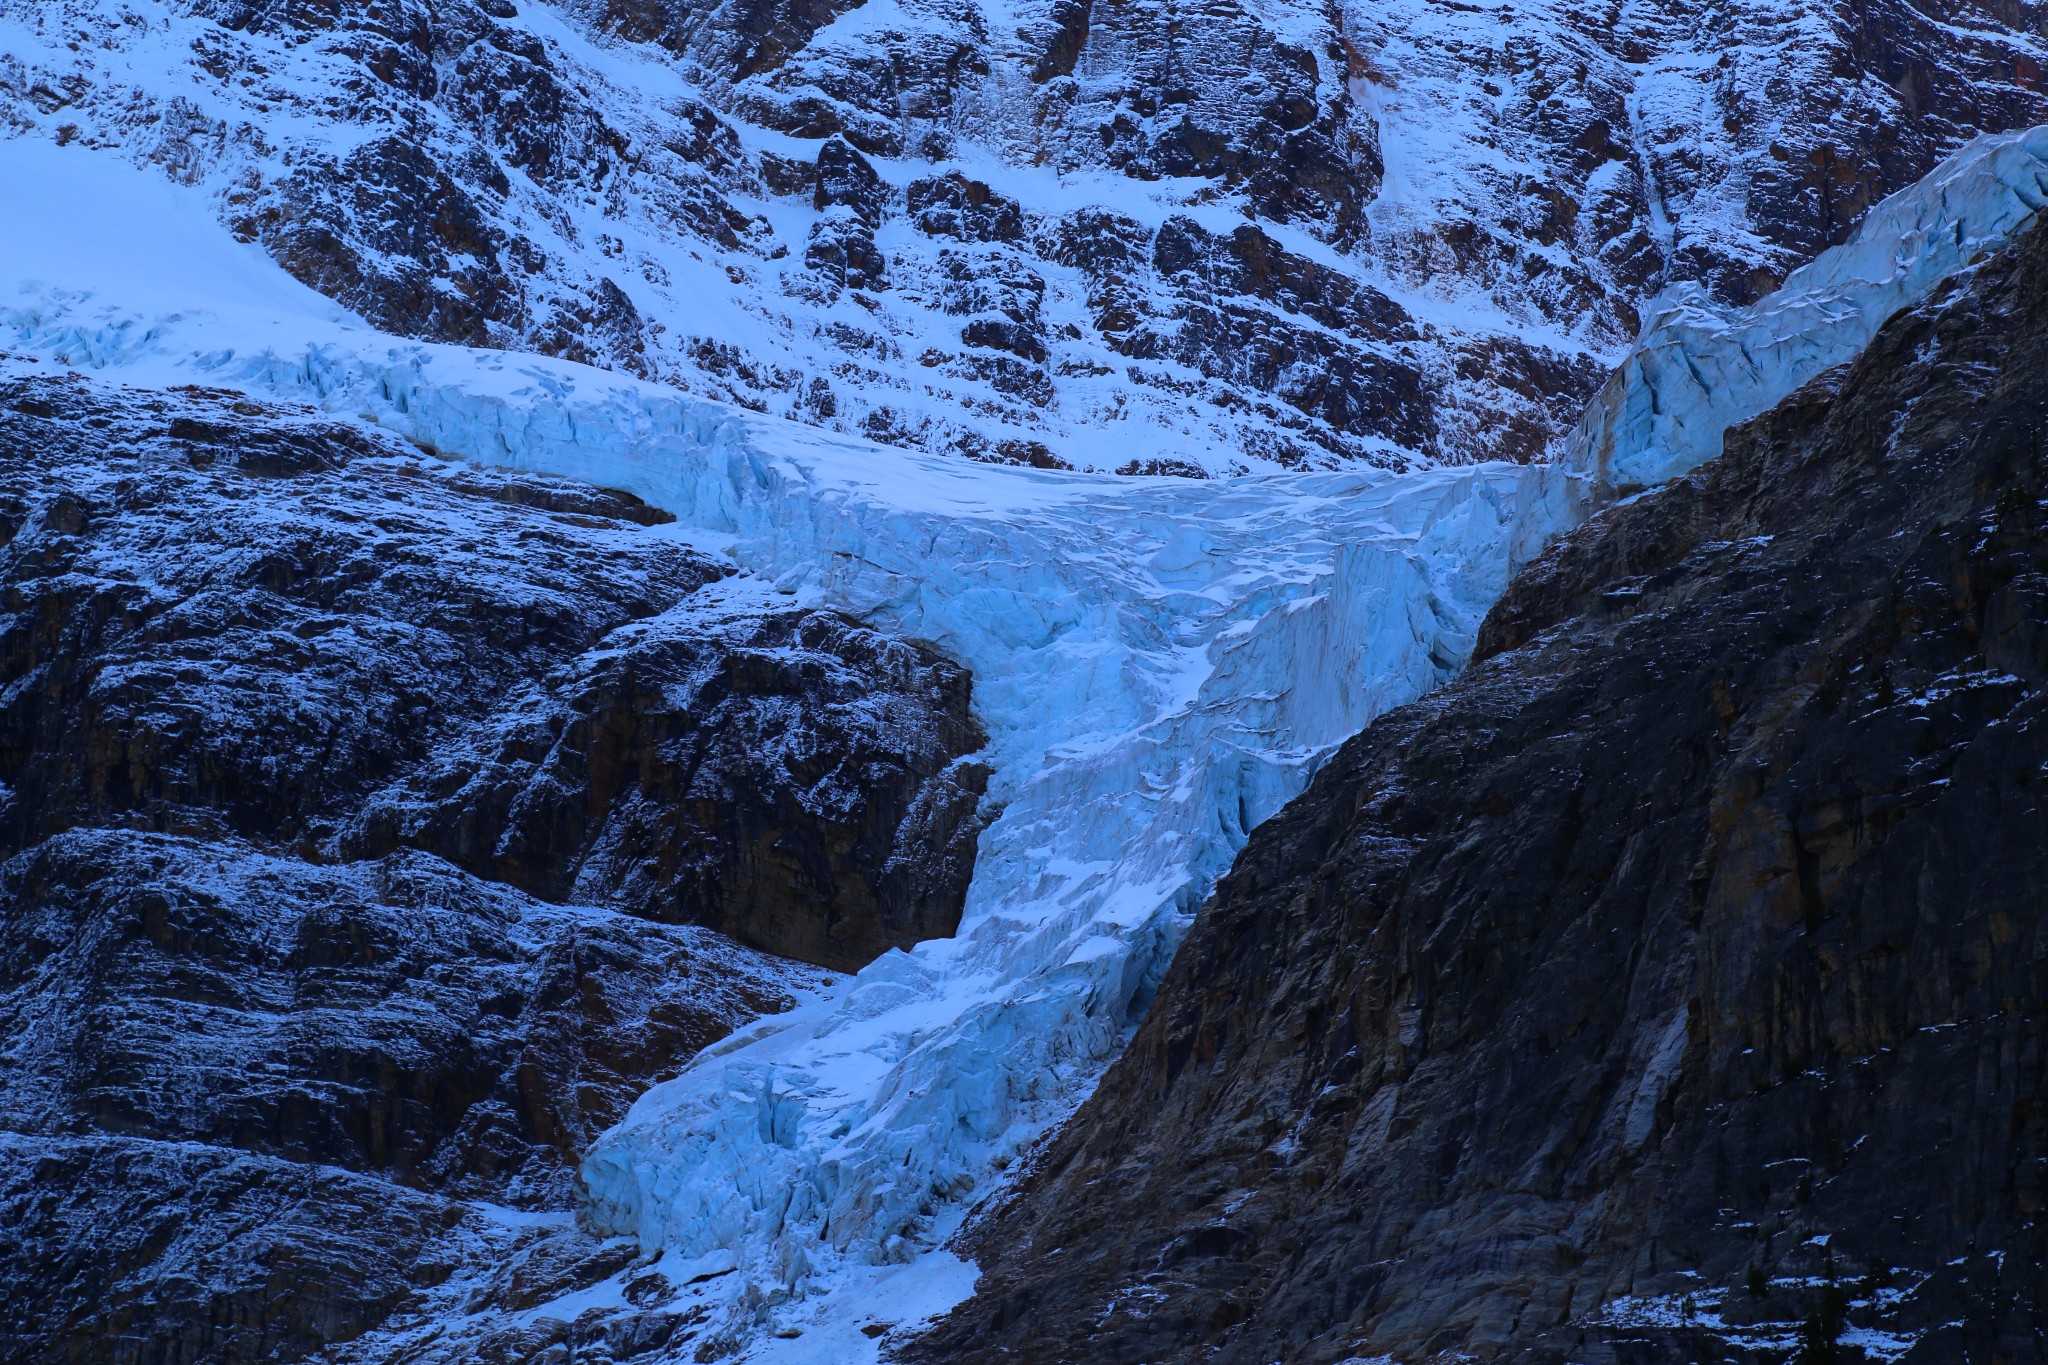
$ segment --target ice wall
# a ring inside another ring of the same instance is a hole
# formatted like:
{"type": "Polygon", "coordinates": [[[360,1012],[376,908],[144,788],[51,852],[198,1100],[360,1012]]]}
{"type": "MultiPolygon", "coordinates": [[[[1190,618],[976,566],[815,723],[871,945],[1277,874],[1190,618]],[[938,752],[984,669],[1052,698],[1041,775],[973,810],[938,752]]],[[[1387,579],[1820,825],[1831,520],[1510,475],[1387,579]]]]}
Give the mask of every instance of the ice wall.
{"type": "Polygon", "coordinates": [[[1927,178],[1885,200],[1868,214],[1852,239],[1788,275],[1780,291],[1742,310],[1717,304],[1696,286],[1681,286],[1652,304],[1641,336],[1568,440],[1564,461],[1611,491],[1650,486],[1718,455],[1726,428],[1766,411],[1815,376],[1857,355],[1892,314],[1923,299],[1943,280],[2011,237],[2048,199],[2048,127],[1974,139],[1927,178]]]}

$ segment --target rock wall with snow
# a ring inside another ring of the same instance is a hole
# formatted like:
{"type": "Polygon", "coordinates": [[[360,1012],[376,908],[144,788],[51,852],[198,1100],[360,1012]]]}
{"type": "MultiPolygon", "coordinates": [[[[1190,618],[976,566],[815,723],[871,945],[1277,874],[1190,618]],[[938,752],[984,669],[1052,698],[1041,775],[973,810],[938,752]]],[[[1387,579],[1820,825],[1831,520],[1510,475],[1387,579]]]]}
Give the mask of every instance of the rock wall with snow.
{"type": "Polygon", "coordinates": [[[882,442],[1038,466],[1188,472],[1539,457],[1570,425],[1663,286],[1696,281],[1725,303],[1749,303],[1972,135],[2048,120],[2039,5],[1667,0],[1476,7],[1412,0],[1392,4],[956,3],[952,0],[690,6],[654,0],[179,0],[13,0],[0,7],[0,115],[17,135],[104,149],[205,190],[214,214],[306,282],[395,334],[560,354],[882,442]]]}

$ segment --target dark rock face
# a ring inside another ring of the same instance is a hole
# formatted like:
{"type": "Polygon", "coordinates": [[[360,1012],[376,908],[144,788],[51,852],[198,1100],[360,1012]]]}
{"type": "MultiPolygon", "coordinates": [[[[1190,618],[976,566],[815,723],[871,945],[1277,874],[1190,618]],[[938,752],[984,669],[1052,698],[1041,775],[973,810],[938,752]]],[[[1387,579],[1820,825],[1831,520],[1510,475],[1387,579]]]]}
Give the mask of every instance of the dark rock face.
{"type": "Polygon", "coordinates": [[[456,1203],[346,1171],[190,1145],[111,1136],[50,1137],[0,1134],[0,1213],[8,1220],[6,1318],[0,1333],[10,1359],[26,1362],[224,1362],[292,1360],[364,1331],[454,1264],[445,1254],[450,1230],[464,1212],[456,1203]]]}
{"type": "Polygon", "coordinates": [[[786,988],[807,979],[702,930],[656,925],[606,911],[547,905],[418,853],[325,867],[265,855],[243,844],[114,830],[75,830],[39,844],[0,867],[9,905],[4,1007],[12,1046],[0,1101],[15,1127],[45,1134],[109,1134],[222,1147],[381,1175],[400,1185],[540,1207],[567,1206],[574,1162],[591,1139],[617,1119],[644,1086],[748,1018],[786,1006],[786,988]]]}
{"type": "Polygon", "coordinates": [[[226,196],[236,234],[258,242],[297,278],[393,333],[480,345],[514,346],[641,374],[651,374],[646,320],[607,260],[593,269],[576,250],[520,213],[522,189],[581,201],[631,177],[661,220],[727,250],[744,250],[763,229],[729,197],[759,187],[734,132],[703,104],[674,101],[657,136],[622,128],[538,37],[505,24],[517,7],[460,0],[305,5],[264,0],[197,0],[190,8],[221,27],[196,50],[202,67],[223,80],[261,81],[276,71],[251,53],[278,44],[315,53],[346,75],[321,103],[320,114],[369,133],[297,155],[288,174],[248,175],[226,196]]]}
{"type": "Polygon", "coordinates": [[[625,496],[407,457],[352,429],[264,409],[229,396],[130,397],[124,410],[82,385],[25,381],[0,394],[0,440],[9,441],[7,619],[0,627],[0,779],[10,787],[0,822],[9,852],[81,823],[253,839],[319,858],[380,856],[401,845],[425,848],[549,899],[587,898],[671,923],[705,923],[764,947],[848,969],[891,947],[951,933],[970,866],[982,770],[957,759],[980,746],[964,673],[932,655],[827,614],[697,611],[694,594],[727,571],[713,561],[637,533],[631,520],[659,517],[625,496]]]}
{"type": "Polygon", "coordinates": [[[1893,190],[1923,178],[1951,148],[1978,131],[2026,126],[2043,120],[2044,73],[2036,56],[2005,46],[1999,30],[2039,34],[2047,17],[2039,3],[1971,0],[1878,0],[1830,6],[1826,22],[1798,42],[1785,42],[1786,17],[1780,6],[1747,2],[1718,9],[1701,34],[1695,16],[1679,9],[1642,26],[1632,41],[1667,48],[1689,43],[1721,54],[1696,106],[1701,123],[1718,126],[1703,152],[1667,151],[1658,162],[1659,192],[1684,199],[1700,194],[1732,162],[1747,167],[1743,213],[1773,250],[1762,260],[1721,224],[1673,234],[1668,276],[1704,279],[1730,301],[1747,302],[1773,289],[1788,269],[1848,237],[1868,209],[1893,190]]]}
{"type": "MultiPolygon", "coordinates": [[[[1409,346],[1418,338],[1408,314],[1384,294],[1285,249],[1256,226],[1239,227],[1227,239],[1208,232],[1187,218],[1170,218],[1152,242],[1152,264],[1162,278],[1172,282],[1184,301],[1170,319],[1144,327],[1121,342],[1127,355],[1172,359],[1244,393],[1276,398],[1312,421],[1276,419],[1306,435],[1324,429],[1351,436],[1373,437],[1417,449],[1434,449],[1437,436],[1433,406],[1409,346]]],[[[1275,449],[1282,463],[1302,463],[1300,455],[1275,449]]]]}
{"type": "Polygon", "coordinates": [[[579,1234],[565,1214],[500,1225],[467,1201],[483,1199],[537,1212],[571,1207],[575,1161],[646,1085],[751,1017],[783,1009],[815,973],[746,951],[706,930],[658,925],[613,912],[543,904],[419,853],[322,868],[239,844],[119,830],[74,830],[0,864],[0,1025],[10,1045],[0,1072],[0,1208],[10,1232],[0,1256],[0,1350],[10,1361],[289,1361],[357,1337],[466,1269],[478,1307],[519,1307],[511,1277],[537,1254],[552,1259],[555,1292],[617,1272],[635,1249],[579,1234]]]}
{"type": "MultiPolygon", "coordinates": [[[[732,588],[729,568],[657,534],[668,517],[626,496],[563,481],[453,466],[361,429],[211,391],[126,391],[72,379],[20,378],[0,384],[0,1052],[1,1355],[29,1362],[256,1362],[329,1350],[441,1293],[478,1321],[469,1346],[521,1359],[515,1312],[619,1272],[633,1249],[579,1233],[568,1216],[580,1154],[647,1086],[750,1019],[787,1008],[821,973],[735,939],[840,968],[954,927],[972,863],[982,782],[966,675],[926,651],[828,613],[776,610],[732,588]]],[[[642,1350],[675,1324],[646,1304],[581,1326],[590,1349],[642,1350]]]]}
{"type": "Polygon", "coordinates": [[[1154,6],[1088,3],[1056,17],[1035,70],[1046,73],[1046,117],[1055,123],[1057,144],[1068,157],[1102,162],[1142,181],[1177,175],[1205,177],[1245,194],[1256,217],[1277,223],[1300,222],[1316,235],[1341,244],[1365,231],[1364,209],[1380,186],[1382,165],[1374,128],[1358,118],[1342,80],[1342,59],[1327,28],[1315,35],[1329,45],[1304,43],[1302,33],[1284,34],[1251,7],[1227,1],[1205,7],[1201,22],[1182,28],[1170,11],[1154,6]]]}
{"type": "Polygon", "coordinates": [[[955,171],[944,175],[919,180],[906,187],[906,210],[917,228],[928,235],[977,242],[1018,242],[1024,234],[1024,216],[1019,203],[955,171]]]}
{"type": "Polygon", "coordinates": [[[341,164],[302,172],[285,187],[275,220],[262,235],[268,251],[300,281],[352,307],[376,325],[403,334],[435,336],[478,346],[524,330],[530,319],[501,257],[513,244],[469,192],[419,148],[401,137],[382,138],[351,153],[341,164]]]}
{"type": "Polygon", "coordinates": [[[1487,626],[1482,663],[1438,694],[1377,721],[1252,841],[1196,922],[1132,1047],[1010,1198],[967,1237],[984,1273],[977,1295],[908,1352],[913,1360],[1302,1362],[1468,1358],[1536,1362],[2036,1360],[2048,1306],[2048,936],[2048,806],[2048,230],[2036,229],[1932,302],[1893,319],[1865,355],[1730,436],[1725,455],[1674,485],[1600,514],[1522,576],[1487,626]]]}
{"type": "Polygon", "coordinates": [[[379,794],[340,841],[351,854],[379,854],[401,844],[432,850],[464,867],[552,900],[616,906],[652,919],[708,925],[748,944],[825,966],[853,971],[885,950],[953,933],[971,869],[986,770],[955,756],[980,747],[982,737],[967,713],[965,675],[927,653],[828,615],[791,613],[728,623],[722,630],[664,629],[660,621],[625,627],[608,637],[605,652],[463,744],[450,746],[401,786],[379,794]]]}

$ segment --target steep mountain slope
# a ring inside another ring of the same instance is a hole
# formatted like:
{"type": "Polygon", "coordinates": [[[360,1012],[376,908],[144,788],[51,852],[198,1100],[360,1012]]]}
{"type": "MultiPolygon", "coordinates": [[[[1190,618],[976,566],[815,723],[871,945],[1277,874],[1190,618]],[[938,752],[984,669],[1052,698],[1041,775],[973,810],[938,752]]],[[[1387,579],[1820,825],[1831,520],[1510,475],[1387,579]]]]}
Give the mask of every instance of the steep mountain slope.
{"type": "Polygon", "coordinates": [[[2040,1356],[2048,1298],[2041,1216],[2048,1151],[2048,954],[2041,888],[2048,879],[2048,728],[2048,230],[2038,228],[1891,323],[1862,355],[1730,436],[1726,452],[1691,475],[1599,514],[1525,571],[1487,622],[1470,672],[1349,742],[1284,814],[1259,829],[1198,918],[1133,1045],[1012,1196],[966,1240],[985,1272],[977,1296],[907,1354],[915,1360],[1302,1362],[1459,1357],[1537,1362],[1759,1359],[2019,1362],[2040,1356]]]}
{"type": "MultiPolygon", "coordinates": [[[[33,374],[0,382],[0,1214],[0,1353],[20,1361],[290,1360],[357,1335],[450,1278],[481,1307],[518,1308],[619,1272],[635,1251],[576,1231],[574,1163],[646,1087],[756,1016],[789,1010],[830,978],[736,939],[843,968],[953,929],[972,866],[983,780],[965,674],[930,653],[830,613],[792,608],[671,534],[672,517],[590,485],[455,466],[363,429],[216,390],[134,390],[33,374]]],[[[674,1322],[629,1313],[608,1329],[642,1342],[674,1322]]]]}
{"type": "MultiPolygon", "coordinates": [[[[362,620],[361,675],[323,692],[326,618],[226,619],[230,650],[172,631],[180,669],[110,657],[114,723],[23,772],[22,837],[84,866],[21,865],[37,916],[126,926],[218,855],[254,869],[201,907],[254,942],[326,942],[351,931],[271,904],[325,901],[370,944],[408,943],[412,868],[446,878],[449,942],[361,969],[348,987],[406,1014],[411,967],[452,984],[451,1014],[488,1047],[465,1082],[532,1127],[512,1148],[554,1193],[578,1160],[593,1223],[664,1259],[659,1281],[567,1229],[483,1210],[435,1241],[451,1197],[518,1198],[496,1184],[390,1197],[394,1230],[306,1272],[311,1316],[336,1313],[362,1361],[753,1352],[835,1364],[874,1357],[873,1333],[958,1298],[972,1271],[940,1250],[961,1212],[1080,1099],[1131,1035],[1196,904],[1245,839],[1358,726],[1452,677],[1511,572],[1585,510],[1583,465],[1425,467],[1550,452],[1642,317],[1711,316],[1709,350],[1769,313],[1730,313],[1972,131],[2041,118],[2036,8],[1841,3],[1343,7],[1137,4],[684,7],[661,0],[194,0],[168,5],[0,0],[0,101],[19,136],[0,150],[18,209],[0,215],[10,369],[231,387],[325,410],[323,443],[360,439],[363,419],[450,456],[624,487],[682,519],[665,610],[642,621],[612,533],[569,521],[449,557],[526,586],[456,595],[474,619],[537,625],[484,674],[449,673],[460,734],[405,730],[444,678],[405,578],[362,620]],[[845,965],[924,939],[720,1045],[599,1135],[640,1082],[772,999],[773,965],[724,944],[739,997],[661,996],[693,943],[640,920],[681,901],[750,942],[845,965]],[[161,766],[106,761],[121,725],[202,717],[224,675],[266,728],[336,741],[336,771],[171,726],[161,766]],[[488,1021],[492,1004],[537,1013],[563,942],[596,940],[566,1040],[488,1021]],[[524,1047],[588,1077],[594,1107],[524,1108],[524,1047]],[[614,1025],[675,1004],[690,1026],[621,1062],[614,1025]],[[99,844],[58,845],[69,819],[120,824],[136,844],[101,878],[99,844]],[[961,904],[983,759],[994,817],[961,904]],[[1229,482],[1095,477],[1058,464],[1145,473],[1251,471],[1229,482]],[[939,654],[972,668],[987,748],[973,764],[963,678],[939,654]],[[308,851],[390,875],[300,878],[308,851]],[[910,754],[872,702],[916,713],[910,754]],[[873,780],[851,811],[833,757],[873,780]],[[681,778],[705,763],[730,780],[711,798],[681,778]],[[1644,300],[1691,277],[1704,283],[1674,309],[1644,300]],[[589,613],[603,640],[549,635],[589,613]],[[528,592],[527,568],[576,580],[528,592]]],[[[261,1262],[324,1238],[390,1187],[382,1149],[345,1124],[336,1165],[377,1164],[293,1207],[244,1162],[303,1182],[297,1152],[214,1149],[222,1124],[303,1137],[224,1067],[175,1130],[207,1151],[102,1152],[94,1075],[70,1094],[47,1056],[25,1063],[40,1126],[16,1187],[37,1264],[80,1229],[133,1232],[75,1259],[152,1294],[169,1227],[134,1214],[180,1184],[228,1171],[189,1265],[214,1265],[210,1230],[265,1216],[294,1228],[219,1281],[253,1288],[165,1303],[154,1324],[243,1322],[278,1293],[261,1262]]],[[[175,391],[159,401],[212,405],[183,443],[249,450],[251,484],[187,520],[270,534],[283,487],[250,429],[313,419],[175,391]]],[[[328,539],[414,535],[352,508],[359,487],[273,562],[244,539],[254,609],[325,578],[328,539]]],[[[119,954],[32,982],[25,999],[149,992],[119,954]]],[[[233,1009],[324,996],[319,958],[253,978],[233,1009]]],[[[129,1073],[200,1030],[167,1004],[129,1073]]],[[[1704,404],[1699,441],[1773,391],[1765,383],[1704,404]]],[[[1870,335],[1828,290],[1796,328],[1870,335]]],[[[178,982],[216,972],[217,940],[175,940],[178,982]]],[[[632,505],[588,490],[563,516],[617,520],[632,505]]],[[[50,1290],[59,1305],[101,1300],[89,1277],[50,1290]]]]}
{"type": "Polygon", "coordinates": [[[22,135],[103,148],[207,189],[220,218],[313,286],[397,334],[566,355],[882,441],[1030,465],[1181,471],[1537,457],[1567,428],[1664,284],[1697,280],[1728,302],[1752,300],[1971,135],[2048,120],[2039,4],[1649,0],[1484,7],[1446,3],[965,3],[955,0],[693,6],[656,0],[11,1],[0,5],[0,114],[22,135]]]}

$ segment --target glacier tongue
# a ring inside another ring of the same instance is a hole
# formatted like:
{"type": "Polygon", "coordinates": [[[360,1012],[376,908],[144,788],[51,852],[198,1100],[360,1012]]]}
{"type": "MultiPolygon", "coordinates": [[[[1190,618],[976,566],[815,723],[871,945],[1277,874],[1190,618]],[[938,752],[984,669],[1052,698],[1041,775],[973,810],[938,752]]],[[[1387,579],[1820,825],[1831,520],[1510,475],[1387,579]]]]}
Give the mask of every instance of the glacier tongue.
{"type": "Polygon", "coordinates": [[[1569,517],[1568,484],[1552,470],[1493,467],[1397,477],[1358,474],[1134,483],[927,467],[913,493],[861,477],[879,466],[874,451],[831,452],[788,432],[752,434],[751,449],[776,451],[775,477],[741,491],[736,555],[799,589],[937,643],[974,670],[1000,812],[985,834],[959,935],[876,961],[831,1002],[762,1026],[760,1042],[708,1056],[680,1079],[653,1090],[591,1153],[583,1170],[600,1222],[692,1258],[737,1245],[778,1270],[785,1293],[841,1256],[861,1264],[902,1260],[945,1221],[940,1214],[1073,1106],[1120,1047],[1195,906],[1253,827],[1301,788],[1315,759],[1378,713],[1441,682],[1465,656],[1478,621],[1514,566],[1569,517]]]}
{"type": "Polygon", "coordinates": [[[1679,286],[1647,309],[1643,333],[1566,442],[1565,462],[1611,491],[1648,487],[1718,455],[1726,428],[1764,412],[1820,373],[1857,355],[1892,314],[1925,298],[1940,282],[2009,238],[2048,200],[2048,127],[1974,139],[1925,179],[1891,196],[1869,213],[1851,239],[1788,275],[1780,290],[1746,309],[1718,305],[1698,286],[1679,286]]]}
{"type": "MultiPolygon", "coordinates": [[[[327,354],[294,362],[331,404],[363,408],[441,449],[624,487],[729,540],[733,557],[800,600],[845,608],[895,632],[930,640],[974,670],[977,708],[989,733],[993,808],[958,936],[882,957],[822,1002],[763,1023],[650,1092],[589,1155],[583,1170],[596,1222],[697,1266],[744,1270],[727,1281],[740,1328],[799,1316],[816,1330],[844,1315],[813,1293],[932,1249],[963,1203],[1076,1104],[1121,1046],[1195,907],[1253,827],[1301,788],[1318,757],[1375,716],[1448,678],[1513,568],[1571,520],[1580,501],[1559,469],[1486,466],[1396,476],[1364,471],[1202,481],[1093,477],[986,466],[868,446],[567,367],[508,361],[532,386],[464,382],[472,357],[422,348],[356,372],[327,354]]],[[[265,382],[284,388],[298,371],[273,368],[265,382]]]]}
{"type": "Polygon", "coordinates": [[[959,1264],[935,1249],[967,1202],[1078,1102],[1122,1045],[1195,907],[1253,827],[1302,787],[1318,757],[1371,719],[1449,677],[1514,567],[1578,514],[1577,481],[1557,468],[1490,465],[1398,475],[1373,470],[1256,476],[1216,482],[1038,472],[874,446],[559,361],[399,341],[364,328],[230,242],[170,188],[73,150],[0,143],[0,167],[48,190],[33,219],[0,220],[0,254],[31,287],[0,307],[13,347],[65,365],[118,371],[144,383],[203,382],[249,388],[368,418],[452,456],[579,477],[661,505],[793,601],[834,606],[938,645],[972,670],[992,768],[991,810],[959,936],[886,955],[821,999],[717,1045],[674,1081],[655,1087],[589,1155],[584,1170],[593,1218],[715,1278],[698,1290],[728,1302],[733,1343],[801,1321],[810,1358],[850,1359],[875,1349],[850,1327],[855,1303],[941,1308],[968,1289],[959,1264]]]}

